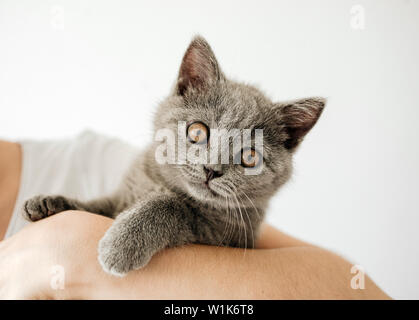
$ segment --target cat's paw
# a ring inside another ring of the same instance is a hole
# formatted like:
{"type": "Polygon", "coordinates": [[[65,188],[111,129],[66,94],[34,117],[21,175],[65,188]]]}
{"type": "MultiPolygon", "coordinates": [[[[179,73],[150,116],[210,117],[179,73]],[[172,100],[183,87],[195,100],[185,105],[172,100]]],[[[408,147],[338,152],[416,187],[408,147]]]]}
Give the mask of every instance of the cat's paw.
{"type": "Polygon", "coordinates": [[[61,196],[47,196],[39,195],[31,198],[26,201],[23,206],[22,210],[22,214],[24,218],[30,221],[36,221],[47,217],[54,214],[67,210],[68,205],[66,199],[61,196]]]}
{"type": "Polygon", "coordinates": [[[148,254],[139,248],[138,247],[135,242],[130,239],[129,235],[125,234],[116,234],[108,231],[103,238],[99,241],[98,252],[98,260],[104,271],[115,276],[124,277],[129,271],[142,268],[148,263],[152,254],[148,254]]]}

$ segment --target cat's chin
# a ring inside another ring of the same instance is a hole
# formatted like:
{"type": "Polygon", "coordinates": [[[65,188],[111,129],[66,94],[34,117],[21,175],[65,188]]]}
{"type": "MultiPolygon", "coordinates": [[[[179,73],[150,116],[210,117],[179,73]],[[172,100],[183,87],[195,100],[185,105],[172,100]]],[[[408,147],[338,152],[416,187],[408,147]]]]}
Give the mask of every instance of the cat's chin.
{"type": "Polygon", "coordinates": [[[207,202],[218,201],[220,197],[216,192],[204,183],[201,183],[187,182],[186,185],[187,190],[189,194],[198,200],[207,202]]]}

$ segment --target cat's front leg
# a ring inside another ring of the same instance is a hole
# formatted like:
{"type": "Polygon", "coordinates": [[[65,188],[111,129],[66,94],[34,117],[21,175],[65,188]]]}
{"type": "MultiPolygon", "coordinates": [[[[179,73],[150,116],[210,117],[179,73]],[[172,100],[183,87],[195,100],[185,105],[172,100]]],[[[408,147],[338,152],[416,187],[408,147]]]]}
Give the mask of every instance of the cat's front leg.
{"type": "Polygon", "coordinates": [[[155,253],[165,248],[180,245],[194,241],[194,237],[188,219],[189,209],[174,197],[164,195],[160,195],[145,201],[139,202],[131,208],[123,212],[119,215],[100,241],[98,250],[99,254],[98,258],[101,265],[106,272],[118,276],[122,276],[131,270],[138,269],[144,267],[155,253]]]}

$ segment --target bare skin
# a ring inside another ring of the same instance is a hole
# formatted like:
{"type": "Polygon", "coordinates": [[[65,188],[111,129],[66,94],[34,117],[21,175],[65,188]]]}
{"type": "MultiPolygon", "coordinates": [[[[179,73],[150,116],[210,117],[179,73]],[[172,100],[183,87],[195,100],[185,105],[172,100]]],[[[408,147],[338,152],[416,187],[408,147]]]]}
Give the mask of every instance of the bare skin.
{"type": "MultiPolygon", "coordinates": [[[[97,243],[112,222],[110,218],[79,211],[70,211],[53,216],[30,225],[9,239],[0,242],[0,299],[7,299],[179,299],[386,299],[390,298],[367,277],[365,281],[365,290],[355,290],[350,287],[351,273],[351,264],[334,254],[290,237],[269,226],[264,226],[258,241],[258,249],[248,250],[194,245],[166,250],[155,256],[144,269],[133,271],[123,278],[114,277],[103,272],[97,260],[97,243]],[[64,267],[65,275],[65,290],[53,290],[51,285],[53,267],[58,265],[64,267]]],[[[20,173],[13,180],[8,173],[21,160],[20,149],[13,144],[1,143],[0,164],[0,177],[6,177],[8,183],[0,183],[0,195],[8,194],[13,198],[0,197],[0,229],[4,233],[12,211],[18,188],[20,173]],[[14,154],[14,158],[7,160],[4,154],[14,154]],[[10,185],[14,186],[15,192],[5,191],[10,185]],[[15,161],[13,166],[7,161],[15,161]]]]}
{"type": "Polygon", "coordinates": [[[3,239],[7,229],[17,196],[19,188],[21,170],[22,156],[20,145],[16,143],[13,143],[0,140],[0,239],[3,239]]]}

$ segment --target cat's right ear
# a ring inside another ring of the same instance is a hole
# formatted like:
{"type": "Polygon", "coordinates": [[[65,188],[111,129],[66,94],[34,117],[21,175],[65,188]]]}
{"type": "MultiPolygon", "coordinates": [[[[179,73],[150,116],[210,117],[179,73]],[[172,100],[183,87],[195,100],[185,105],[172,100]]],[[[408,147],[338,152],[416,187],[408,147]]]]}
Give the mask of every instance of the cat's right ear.
{"type": "Polygon", "coordinates": [[[223,76],[215,56],[209,45],[205,39],[197,35],[192,41],[187,49],[183,58],[178,77],[176,88],[176,94],[183,96],[190,90],[203,90],[215,84],[223,78],[223,76]]]}
{"type": "Polygon", "coordinates": [[[312,97],[284,103],[279,103],[274,105],[274,110],[277,115],[278,113],[279,122],[284,129],[288,136],[284,144],[286,149],[293,150],[298,146],[305,136],[312,128],[316,123],[320,116],[326,104],[326,99],[319,97],[312,97]]]}

